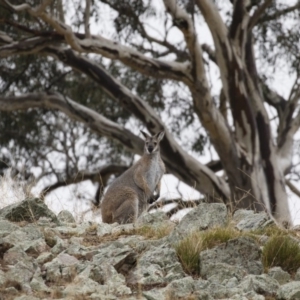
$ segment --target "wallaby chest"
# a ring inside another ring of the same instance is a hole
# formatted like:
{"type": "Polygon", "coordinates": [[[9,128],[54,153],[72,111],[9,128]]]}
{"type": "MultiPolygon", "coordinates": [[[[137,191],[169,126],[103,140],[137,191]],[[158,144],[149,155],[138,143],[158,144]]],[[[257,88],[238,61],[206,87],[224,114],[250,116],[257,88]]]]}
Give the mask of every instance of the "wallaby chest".
{"type": "Polygon", "coordinates": [[[150,190],[153,192],[158,183],[164,173],[164,166],[162,161],[159,156],[155,156],[148,159],[147,163],[145,165],[145,171],[144,169],[145,174],[144,176],[148,184],[150,190]]]}

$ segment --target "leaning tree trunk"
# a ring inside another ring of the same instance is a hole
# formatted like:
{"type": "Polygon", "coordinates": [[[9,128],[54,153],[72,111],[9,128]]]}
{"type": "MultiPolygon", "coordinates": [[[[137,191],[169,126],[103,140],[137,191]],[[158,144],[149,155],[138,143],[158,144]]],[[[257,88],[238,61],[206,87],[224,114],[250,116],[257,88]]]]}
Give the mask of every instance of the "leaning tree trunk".
{"type": "Polygon", "coordinates": [[[197,3],[212,33],[216,49],[216,57],[219,67],[225,96],[230,105],[234,121],[236,140],[236,159],[230,160],[231,166],[225,168],[227,173],[231,190],[233,205],[237,207],[254,207],[260,210],[264,207],[282,224],[286,226],[291,223],[286,193],[284,185],[284,175],[279,166],[276,150],[272,137],[268,116],[263,103],[264,99],[260,90],[253,51],[252,35],[251,31],[258,18],[258,13],[262,13],[264,7],[250,18],[245,6],[245,1],[235,1],[232,23],[228,31],[220,17],[214,4],[208,0],[199,0],[197,3]]]}

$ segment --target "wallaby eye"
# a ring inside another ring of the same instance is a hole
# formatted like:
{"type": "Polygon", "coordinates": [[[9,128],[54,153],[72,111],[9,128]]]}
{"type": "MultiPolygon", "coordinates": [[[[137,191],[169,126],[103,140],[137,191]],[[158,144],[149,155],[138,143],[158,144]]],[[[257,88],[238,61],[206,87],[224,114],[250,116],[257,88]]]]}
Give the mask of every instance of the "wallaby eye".
{"type": "Polygon", "coordinates": [[[157,142],[154,142],[154,146],[158,145],[157,144],[157,142]]]}

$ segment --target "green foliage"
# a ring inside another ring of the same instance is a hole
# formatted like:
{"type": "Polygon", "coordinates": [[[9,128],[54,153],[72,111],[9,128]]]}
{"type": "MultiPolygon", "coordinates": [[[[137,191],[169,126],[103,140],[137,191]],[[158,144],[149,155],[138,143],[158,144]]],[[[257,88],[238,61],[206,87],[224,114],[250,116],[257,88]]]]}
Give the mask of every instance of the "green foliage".
{"type": "Polygon", "coordinates": [[[299,242],[295,241],[291,237],[282,235],[277,235],[270,237],[263,249],[262,256],[263,266],[267,269],[276,266],[280,266],[284,270],[288,272],[296,272],[299,267],[300,269],[300,249],[299,242]]]}

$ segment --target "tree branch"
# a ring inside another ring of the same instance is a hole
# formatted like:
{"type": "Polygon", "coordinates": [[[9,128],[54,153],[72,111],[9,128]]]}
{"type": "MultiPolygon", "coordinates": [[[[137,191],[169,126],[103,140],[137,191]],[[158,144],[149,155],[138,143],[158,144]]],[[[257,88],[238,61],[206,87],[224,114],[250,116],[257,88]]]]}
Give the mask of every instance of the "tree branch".
{"type": "Polygon", "coordinates": [[[252,31],[253,27],[257,24],[261,16],[265,13],[266,9],[270,6],[273,1],[274,0],[265,0],[264,3],[259,6],[253,14],[250,19],[248,27],[249,31],[252,31]]]}
{"type": "Polygon", "coordinates": [[[286,179],[285,182],[292,192],[300,198],[300,191],[290,180],[286,179]]]}
{"type": "Polygon", "coordinates": [[[99,193],[101,194],[106,186],[111,175],[116,175],[118,176],[128,169],[128,167],[127,166],[115,165],[108,165],[103,167],[98,170],[98,171],[90,173],[80,172],[71,177],[65,178],[65,180],[59,181],[55,183],[44,188],[42,192],[41,193],[44,197],[51,192],[56,189],[60,187],[67,186],[67,185],[79,183],[83,181],[89,180],[93,183],[99,183],[101,192],[99,193]]]}
{"type": "Polygon", "coordinates": [[[63,112],[72,119],[83,123],[97,133],[116,140],[120,142],[134,153],[143,154],[143,141],[128,130],[113,122],[92,110],[58,93],[53,93],[49,92],[47,93],[36,93],[19,96],[8,96],[6,97],[0,96],[0,110],[3,111],[25,110],[31,108],[40,108],[57,109],[63,112]]]}
{"type": "Polygon", "coordinates": [[[277,10],[275,13],[268,15],[264,15],[264,16],[260,18],[259,23],[262,23],[271,21],[289,13],[290,13],[300,8],[300,3],[298,0],[297,3],[294,5],[281,10],[277,10]]]}
{"type": "MultiPolygon", "coordinates": [[[[55,29],[57,33],[64,37],[65,41],[69,45],[75,50],[82,53],[97,53],[111,59],[116,59],[128,66],[148,76],[171,79],[185,82],[186,83],[190,82],[192,78],[189,72],[190,63],[184,63],[164,61],[150,58],[131,48],[122,45],[117,42],[109,40],[99,35],[88,38],[87,36],[74,33],[70,26],[44,12],[46,5],[46,1],[41,6],[36,9],[33,9],[28,5],[21,6],[23,10],[27,10],[32,16],[41,18],[45,22],[47,23],[55,29]]],[[[12,5],[6,0],[5,0],[8,5],[15,10],[18,11],[21,7],[12,5]]],[[[11,44],[7,51],[15,49],[17,45],[11,44]]],[[[33,44],[30,48],[35,48],[33,44]]]]}
{"type": "MultiPolygon", "coordinates": [[[[0,97],[0,110],[7,111],[32,108],[43,108],[58,109],[65,113],[71,118],[83,123],[96,132],[109,138],[115,139],[121,143],[134,153],[142,154],[143,144],[142,140],[126,129],[114,123],[90,109],[75,102],[75,101],[56,93],[40,93],[38,94],[30,94],[22,96],[18,96],[0,97]]],[[[165,127],[166,134],[161,144],[162,157],[169,171],[189,185],[193,186],[202,193],[222,198],[229,198],[229,190],[227,185],[223,179],[217,176],[207,167],[201,164],[195,159],[182,150],[165,127]],[[173,164],[175,160],[178,164],[173,164]]],[[[145,104],[138,98],[132,95],[128,95],[124,86],[120,91],[120,86],[111,84],[105,87],[110,88],[120,94],[112,96],[118,100],[119,98],[134,101],[131,105],[138,107],[140,110],[140,118],[147,124],[150,131],[157,132],[157,128],[164,128],[160,120],[150,108],[145,108],[145,104]]],[[[113,95],[112,91],[108,92],[113,95]]]]}
{"type": "Polygon", "coordinates": [[[89,21],[90,19],[90,0],[86,0],[85,15],[85,36],[88,40],[89,39],[91,38],[90,27],[89,21]]]}

